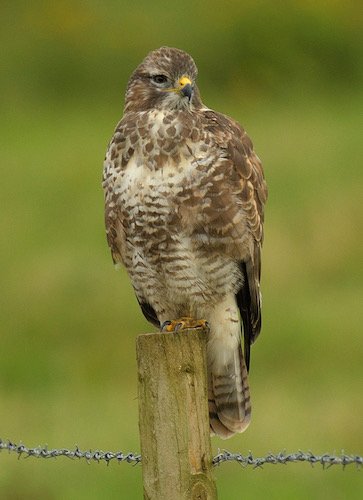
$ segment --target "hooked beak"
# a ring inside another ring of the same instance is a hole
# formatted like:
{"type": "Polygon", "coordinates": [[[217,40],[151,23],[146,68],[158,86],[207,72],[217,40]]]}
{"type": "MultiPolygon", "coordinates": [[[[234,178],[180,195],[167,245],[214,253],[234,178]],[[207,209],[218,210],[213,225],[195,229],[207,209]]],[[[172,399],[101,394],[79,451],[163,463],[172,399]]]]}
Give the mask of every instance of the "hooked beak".
{"type": "Polygon", "coordinates": [[[187,77],[183,76],[179,81],[179,86],[180,84],[179,91],[183,97],[188,97],[189,102],[190,101],[192,97],[193,92],[193,88],[191,80],[187,77]]]}

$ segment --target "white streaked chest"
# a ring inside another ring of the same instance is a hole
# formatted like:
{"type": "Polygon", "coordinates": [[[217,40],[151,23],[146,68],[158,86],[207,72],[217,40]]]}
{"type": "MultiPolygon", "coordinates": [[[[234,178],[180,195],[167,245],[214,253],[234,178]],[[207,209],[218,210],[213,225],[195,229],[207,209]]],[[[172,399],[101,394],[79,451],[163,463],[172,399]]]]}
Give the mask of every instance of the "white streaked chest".
{"type": "Polygon", "coordinates": [[[114,191],[118,195],[120,204],[124,209],[128,211],[130,218],[140,213],[162,215],[167,210],[171,210],[175,209],[175,201],[178,195],[182,192],[185,185],[192,174],[193,169],[191,164],[185,160],[181,162],[178,168],[171,164],[166,163],[165,166],[157,170],[152,170],[147,166],[143,164],[141,159],[136,156],[130,160],[125,170],[121,175],[119,181],[115,186],[114,191]]]}

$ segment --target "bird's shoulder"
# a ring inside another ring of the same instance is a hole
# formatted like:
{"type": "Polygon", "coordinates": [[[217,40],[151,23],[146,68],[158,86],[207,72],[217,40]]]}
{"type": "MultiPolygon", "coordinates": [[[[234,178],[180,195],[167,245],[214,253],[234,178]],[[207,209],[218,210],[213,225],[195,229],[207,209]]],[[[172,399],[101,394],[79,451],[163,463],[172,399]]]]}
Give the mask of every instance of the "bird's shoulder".
{"type": "Polygon", "coordinates": [[[254,150],[253,143],[243,127],[235,120],[228,116],[210,109],[201,110],[203,127],[214,142],[220,149],[220,156],[230,161],[232,165],[232,176],[231,181],[234,182],[235,186],[239,186],[239,192],[241,200],[247,204],[254,200],[259,215],[263,221],[263,207],[267,199],[268,190],[265,180],[263,167],[261,162],[254,150]]]}

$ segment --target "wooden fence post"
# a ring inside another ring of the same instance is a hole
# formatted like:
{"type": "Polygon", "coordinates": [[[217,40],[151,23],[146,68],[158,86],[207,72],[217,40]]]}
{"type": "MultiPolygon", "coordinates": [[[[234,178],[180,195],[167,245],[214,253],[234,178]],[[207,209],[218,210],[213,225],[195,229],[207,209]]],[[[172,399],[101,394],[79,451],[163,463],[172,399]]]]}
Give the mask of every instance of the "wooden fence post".
{"type": "Polygon", "coordinates": [[[169,333],[158,333],[139,335],[137,341],[139,412],[139,424],[141,447],[144,494],[144,500],[217,500],[216,488],[211,470],[212,463],[207,396],[206,345],[207,330],[200,329],[169,333]]]}

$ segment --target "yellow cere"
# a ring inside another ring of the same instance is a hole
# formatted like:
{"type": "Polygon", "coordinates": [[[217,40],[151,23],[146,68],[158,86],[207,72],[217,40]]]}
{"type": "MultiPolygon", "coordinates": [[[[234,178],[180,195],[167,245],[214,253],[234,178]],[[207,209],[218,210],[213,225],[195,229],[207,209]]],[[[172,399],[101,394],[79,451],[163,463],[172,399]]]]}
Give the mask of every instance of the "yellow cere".
{"type": "Polygon", "coordinates": [[[181,87],[183,87],[188,84],[191,84],[192,83],[190,79],[188,77],[184,76],[181,79],[180,77],[179,83],[181,87]]]}

